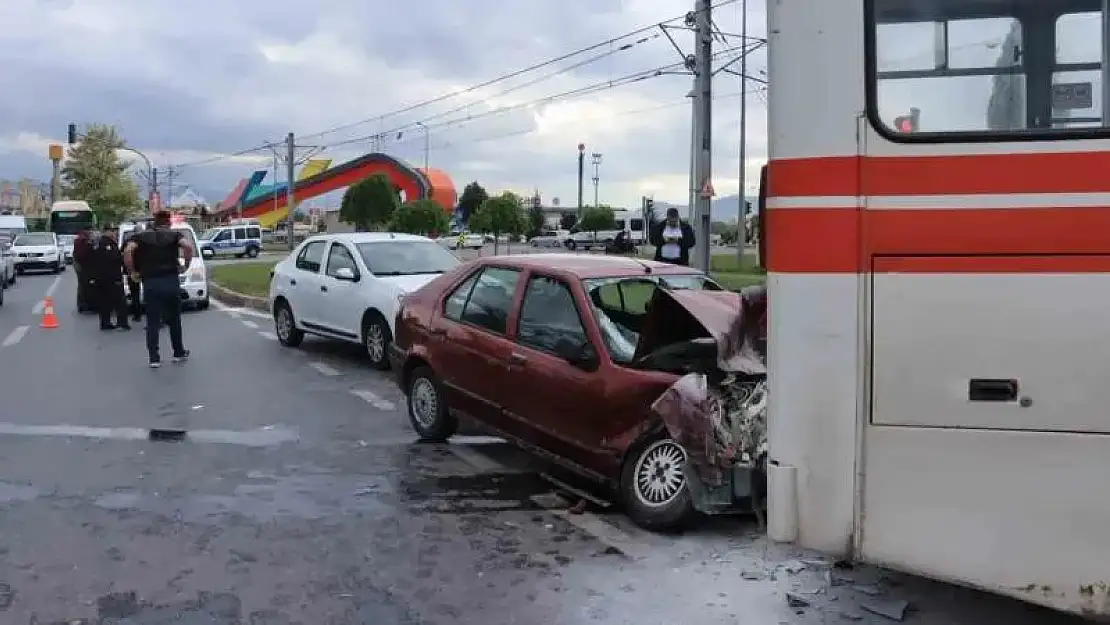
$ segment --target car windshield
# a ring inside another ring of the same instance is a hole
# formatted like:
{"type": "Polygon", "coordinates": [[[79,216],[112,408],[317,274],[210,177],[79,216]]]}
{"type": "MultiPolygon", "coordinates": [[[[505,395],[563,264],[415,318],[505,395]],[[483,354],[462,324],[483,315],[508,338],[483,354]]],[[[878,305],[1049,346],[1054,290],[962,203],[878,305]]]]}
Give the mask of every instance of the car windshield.
{"type": "Polygon", "coordinates": [[[218,234],[219,230],[217,229],[208,229],[201,234],[199,238],[202,240],[210,240],[214,238],[218,234]]]}
{"type": "Polygon", "coordinates": [[[26,233],[18,235],[14,240],[13,245],[18,246],[42,246],[55,245],[55,241],[53,235],[46,233],[26,233]]]}
{"type": "Polygon", "coordinates": [[[411,241],[398,240],[368,242],[355,244],[359,253],[370,272],[379,276],[390,276],[445,273],[460,264],[460,260],[454,255],[432,241],[411,241]]]}
{"type": "Polygon", "coordinates": [[[719,291],[723,288],[703,274],[682,274],[662,276],[644,276],[586,279],[583,283],[590,300],[592,309],[607,348],[613,361],[622,364],[628,364],[633,361],[643,320],[647,313],[648,305],[659,285],[672,290],[693,289],[719,291]]]}

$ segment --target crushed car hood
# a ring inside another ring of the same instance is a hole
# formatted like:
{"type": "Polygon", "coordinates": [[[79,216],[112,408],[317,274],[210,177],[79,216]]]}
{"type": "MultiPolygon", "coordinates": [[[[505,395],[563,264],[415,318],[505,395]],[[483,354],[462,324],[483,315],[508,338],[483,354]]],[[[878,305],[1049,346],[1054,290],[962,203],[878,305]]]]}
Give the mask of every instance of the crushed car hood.
{"type": "Polygon", "coordinates": [[[635,360],[641,362],[663,350],[679,345],[715,352],[715,364],[721,371],[757,375],[766,374],[764,361],[757,348],[758,320],[745,319],[745,301],[752,298],[735,292],[686,289],[670,290],[661,288],[656,290],[645,317],[637,345],[635,360]]]}

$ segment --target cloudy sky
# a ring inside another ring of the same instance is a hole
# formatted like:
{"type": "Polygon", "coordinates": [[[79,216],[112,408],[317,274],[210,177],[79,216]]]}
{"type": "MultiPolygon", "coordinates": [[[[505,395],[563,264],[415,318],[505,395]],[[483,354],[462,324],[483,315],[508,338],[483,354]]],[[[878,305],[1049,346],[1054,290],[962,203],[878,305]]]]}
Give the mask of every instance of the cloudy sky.
{"type": "MultiPolygon", "coordinates": [[[[398,3],[361,0],[191,0],[187,3],[122,0],[3,0],[0,4],[0,57],[7,81],[0,103],[0,178],[48,177],[47,144],[63,140],[67,122],[114,123],[132,146],[148,154],[158,166],[181,165],[177,179],[217,202],[238,179],[273,162],[269,150],[238,157],[220,157],[280,139],[291,130],[338,163],[375,149],[374,133],[386,133],[381,149],[420,166],[425,142],[420,127],[406,129],[398,141],[396,130],[423,120],[429,126],[430,164],[449,172],[459,188],[475,179],[492,191],[539,189],[546,201],[557,196],[565,206],[576,202],[576,144],[602,154],[600,201],[619,206],[638,206],[641,194],[685,204],[689,158],[689,76],[668,75],[575,97],[560,97],[526,107],[547,97],[676,63],[681,58],[658,29],[642,34],[649,38],[624,51],[610,45],[506,82],[396,116],[388,113],[679,15],[692,8],[693,0],[564,0],[557,2],[426,0],[398,3]],[[600,57],[561,74],[559,69],[600,57]]],[[[720,196],[738,191],[739,78],[722,72],[715,82],[715,188],[720,196]]],[[[748,186],[753,189],[766,152],[765,101],[757,94],[749,97],[748,186]]],[[[740,32],[739,2],[716,10],[717,26],[729,33],[740,32]]],[[[764,2],[750,1],[749,33],[765,36],[764,2]]],[[[749,74],[765,68],[763,52],[751,56],[749,74]]],[[[687,52],[692,50],[689,35],[674,33],[687,52]]],[[[725,38],[717,47],[737,47],[741,40],[725,38]]],[[[587,174],[587,203],[592,197],[591,170],[587,174]]]]}

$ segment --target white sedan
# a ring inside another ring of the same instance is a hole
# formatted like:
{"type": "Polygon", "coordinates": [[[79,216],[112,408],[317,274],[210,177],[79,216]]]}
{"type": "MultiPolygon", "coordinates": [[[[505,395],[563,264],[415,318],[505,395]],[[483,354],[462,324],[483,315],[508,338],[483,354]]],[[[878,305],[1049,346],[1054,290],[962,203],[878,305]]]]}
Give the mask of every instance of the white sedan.
{"type": "Polygon", "coordinates": [[[297,347],[307,334],[342,341],[362,344],[372,365],[383,370],[389,367],[389,348],[395,334],[394,322],[400,299],[458,265],[462,261],[434,241],[425,237],[405,234],[371,232],[316,235],[301,243],[290,255],[275,266],[271,278],[269,300],[279,342],[288,347],[297,347]]]}

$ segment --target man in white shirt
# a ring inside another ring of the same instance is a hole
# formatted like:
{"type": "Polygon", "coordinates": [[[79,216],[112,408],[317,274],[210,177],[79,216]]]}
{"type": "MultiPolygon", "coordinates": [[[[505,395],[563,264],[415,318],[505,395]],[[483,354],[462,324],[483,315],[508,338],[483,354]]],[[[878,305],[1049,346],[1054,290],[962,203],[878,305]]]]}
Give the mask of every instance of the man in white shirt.
{"type": "Polygon", "coordinates": [[[655,260],[685,266],[689,266],[689,251],[695,244],[695,235],[691,226],[681,221],[677,209],[672,207],[667,209],[666,220],[653,225],[650,240],[655,247],[655,260]]]}

